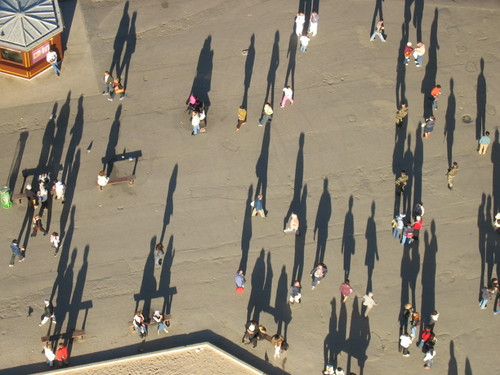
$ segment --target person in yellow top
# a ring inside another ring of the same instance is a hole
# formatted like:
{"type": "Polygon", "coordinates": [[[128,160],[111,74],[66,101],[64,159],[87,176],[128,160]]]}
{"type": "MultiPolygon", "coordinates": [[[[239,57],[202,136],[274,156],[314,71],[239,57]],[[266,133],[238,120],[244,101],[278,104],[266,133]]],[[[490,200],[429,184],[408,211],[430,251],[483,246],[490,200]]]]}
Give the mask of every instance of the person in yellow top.
{"type": "Polygon", "coordinates": [[[236,131],[239,131],[241,126],[246,124],[247,112],[243,105],[238,108],[238,113],[237,111],[238,117],[238,121],[236,129],[236,131]]]}
{"type": "Polygon", "coordinates": [[[259,121],[259,126],[262,126],[267,125],[268,122],[272,121],[273,110],[271,104],[266,102],[263,108],[263,110],[261,118],[259,121]]]}

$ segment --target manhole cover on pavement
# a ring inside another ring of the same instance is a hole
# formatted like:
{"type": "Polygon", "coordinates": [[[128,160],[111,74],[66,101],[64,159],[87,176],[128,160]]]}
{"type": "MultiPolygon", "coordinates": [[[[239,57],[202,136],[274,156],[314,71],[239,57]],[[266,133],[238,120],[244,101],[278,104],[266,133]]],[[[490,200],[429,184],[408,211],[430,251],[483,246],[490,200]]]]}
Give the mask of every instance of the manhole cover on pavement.
{"type": "Polygon", "coordinates": [[[472,117],[469,115],[463,115],[462,118],[462,122],[465,123],[471,123],[472,121],[472,117]]]}

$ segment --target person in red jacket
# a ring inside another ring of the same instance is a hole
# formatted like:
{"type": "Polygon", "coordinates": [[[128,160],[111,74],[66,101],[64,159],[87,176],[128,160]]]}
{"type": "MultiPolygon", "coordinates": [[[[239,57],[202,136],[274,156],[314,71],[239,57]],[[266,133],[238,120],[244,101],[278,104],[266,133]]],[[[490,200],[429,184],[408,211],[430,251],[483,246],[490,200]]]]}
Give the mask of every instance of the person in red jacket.
{"type": "Polygon", "coordinates": [[[419,235],[420,230],[422,229],[423,223],[421,216],[416,216],[416,220],[413,224],[413,239],[414,241],[418,241],[419,235]]]}
{"type": "Polygon", "coordinates": [[[55,358],[59,366],[59,367],[63,367],[63,365],[68,365],[69,363],[68,359],[69,357],[68,353],[68,349],[63,343],[59,343],[58,348],[56,354],[56,358],[55,358]]]}
{"type": "Polygon", "coordinates": [[[414,50],[411,42],[408,42],[404,50],[404,62],[406,66],[408,65],[410,58],[412,55],[414,50]]]}

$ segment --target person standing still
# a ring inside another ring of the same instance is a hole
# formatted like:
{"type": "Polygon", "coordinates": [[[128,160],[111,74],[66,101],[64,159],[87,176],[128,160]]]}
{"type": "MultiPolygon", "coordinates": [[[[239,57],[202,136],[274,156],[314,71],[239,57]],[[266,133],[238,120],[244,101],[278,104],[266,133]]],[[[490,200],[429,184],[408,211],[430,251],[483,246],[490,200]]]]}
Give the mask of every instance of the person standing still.
{"type": "Polygon", "coordinates": [[[382,42],[385,42],[386,41],[383,35],[384,27],[384,19],[383,21],[382,17],[376,25],[373,33],[371,36],[370,41],[374,41],[375,37],[378,36],[382,42]]]}
{"type": "Polygon", "coordinates": [[[408,42],[404,50],[404,63],[406,67],[409,63],[410,58],[412,55],[414,50],[411,42],[408,42]]]}
{"type": "Polygon", "coordinates": [[[263,202],[263,195],[261,194],[259,194],[255,200],[254,203],[254,207],[252,212],[252,216],[256,216],[258,214],[263,218],[267,217],[266,216],[264,211],[263,202]]]}
{"type": "Polygon", "coordinates": [[[351,286],[350,287],[350,283],[349,279],[345,279],[344,283],[341,284],[339,288],[340,292],[341,290],[342,299],[342,303],[345,303],[348,297],[354,292],[351,286]]]}
{"type": "Polygon", "coordinates": [[[447,177],[448,187],[451,191],[453,188],[453,183],[454,179],[457,174],[459,170],[459,166],[458,166],[457,162],[453,162],[453,163],[452,167],[448,169],[447,173],[447,177]]]}
{"type": "Polygon", "coordinates": [[[49,51],[46,56],[46,61],[51,64],[52,67],[56,76],[58,76],[60,75],[60,71],[57,53],[51,45],[50,50],[50,51],[49,51]]]}
{"type": "Polygon", "coordinates": [[[371,292],[370,291],[367,295],[363,296],[363,300],[362,305],[366,307],[365,314],[364,312],[364,317],[367,318],[369,313],[373,307],[377,305],[373,298],[373,293],[371,292]]]}
{"type": "Polygon", "coordinates": [[[488,136],[490,135],[489,131],[486,131],[484,135],[479,139],[479,148],[478,153],[481,154],[486,154],[486,152],[490,143],[491,143],[491,138],[488,136]]]}
{"type": "Polygon", "coordinates": [[[430,96],[431,94],[431,99],[433,100],[432,105],[433,110],[437,110],[438,108],[438,99],[440,94],[441,96],[441,85],[436,85],[431,91],[430,96]]]}
{"type": "Polygon", "coordinates": [[[241,269],[239,269],[236,274],[235,277],[235,282],[237,291],[238,293],[238,288],[240,293],[243,293],[246,281],[245,277],[244,276],[244,271],[241,269]]]}
{"type": "Polygon", "coordinates": [[[296,280],[292,285],[290,288],[289,293],[289,302],[292,304],[297,303],[301,304],[301,289],[302,289],[300,281],[296,280]]]}
{"type": "Polygon", "coordinates": [[[14,267],[14,264],[16,256],[20,257],[19,258],[19,262],[20,262],[24,261],[25,257],[23,255],[24,248],[19,246],[18,244],[18,240],[14,239],[10,245],[11,250],[12,254],[10,262],[9,267],[14,267]]]}
{"type": "Polygon", "coordinates": [[[280,107],[283,109],[287,101],[291,101],[290,102],[293,106],[294,101],[293,96],[293,91],[290,86],[286,86],[283,90],[283,96],[280,107]]]}
{"type": "Polygon", "coordinates": [[[67,366],[69,363],[68,358],[69,360],[68,348],[63,343],[59,343],[58,348],[56,354],[56,360],[58,363],[59,367],[67,366]]]}
{"type": "Polygon", "coordinates": [[[162,243],[158,243],[155,248],[154,252],[155,266],[161,266],[163,261],[164,251],[164,247],[162,243]]]}
{"type": "Polygon", "coordinates": [[[298,12],[296,16],[295,23],[296,24],[295,31],[296,35],[300,37],[303,33],[304,26],[305,22],[305,15],[306,14],[298,12]]]}
{"type": "Polygon", "coordinates": [[[310,39],[307,34],[308,33],[304,33],[300,38],[300,49],[302,53],[305,53],[307,49],[310,39]]]}
{"type": "Polygon", "coordinates": [[[312,12],[310,17],[309,28],[308,33],[313,37],[317,35],[318,30],[319,14],[316,12],[312,12]]]}
{"type": "Polygon", "coordinates": [[[321,280],[325,277],[328,271],[327,266],[323,263],[318,263],[316,267],[311,270],[310,275],[312,278],[312,290],[314,290],[316,285],[320,284],[321,280]]]}
{"type": "Polygon", "coordinates": [[[263,108],[262,115],[259,121],[259,126],[263,126],[268,124],[268,122],[272,121],[273,115],[273,110],[271,104],[266,102],[263,108]]]}
{"type": "Polygon", "coordinates": [[[415,61],[416,67],[421,67],[423,63],[423,57],[426,51],[425,46],[422,42],[418,42],[416,47],[413,52],[413,56],[415,61]]]}
{"type": "Polygon", "coordinates": [[[110,97],[113,90],[113,86],[114,80],[109,71],[105,71],[104,74],[104,83],[102,95],[109,95],[110,95],[110,97]]]}
{"type": "Polygon", "coordinates": [[[426,139],[430,137],[430,133],[433,131],[435,124],[435,117],[431,115],[428,119],[426,119],[424,124],[422,124],[423,130],[423,138],[426,139]]]}
{"type": "Polygon", "coordinates": [[[243,105],[239,107],[237,112],[238,120],[236,128],[236,131],[239,131],[241,126],[246,124],[247,115],[247,111],[243,105]]]}
{"type": "Polygon", "coordinates": [[[400,177],[395,180],[396,189],[396,193],[399,194],[404,193],[409,178],[405,170],[402,170],[401,173],[400,177]]]}

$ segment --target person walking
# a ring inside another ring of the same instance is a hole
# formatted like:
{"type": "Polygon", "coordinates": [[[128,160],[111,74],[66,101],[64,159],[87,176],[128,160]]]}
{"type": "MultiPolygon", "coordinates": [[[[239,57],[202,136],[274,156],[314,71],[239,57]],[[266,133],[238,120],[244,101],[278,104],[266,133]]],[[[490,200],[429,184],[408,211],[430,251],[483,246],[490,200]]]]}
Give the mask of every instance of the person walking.
{"type": "Polygon", "coordinates": [[[25,188],[25,194],[27,198],[28,202],[28,204],[31,204],[31,207],[36,208],[38,207],[38,198],[37,191],[34,191],[31,184],[27,184],[25,188]]]}
{"type": "Polygon", "coordinates": [[[257,346],[257,342],[259,333],[260,333],[259,328],[259,323],[254,320],[250,320],[252,321],[248,321],[245,325],[245,331],[244,335],[242,339],[242,343],[247,344],[248,344],[252,343],[254,348],[257,346]]]}
{"type": "Polygon", "coordinates": [[[364,315],[365,318],[367,318],[369,313],[373,307],[377,305],[373,298],[373,294],[374,293],[370,292],[363,296],[363,300],[362,305],[366,307],[364,315]]]}
{"type": "Polygon", "coordinates": [[[318,263],[316,267],[315,267],[311,270],[310,275],[312,278],[312,290],[314,290],[316,286],[316,285],[320,284],[321,280],[325,277],[328,271],[327,266],[323,263],[318,263]]]}
{"type": "Polygon", "coordinates": [[[316,12],[312,12],[310,17],[309,28],[308,33],[313,37],[317,35],[318,31],[319,14],[316,12]]]}
{"type": "Polygon", "coordinates": [[[408,182],[409,177],[408,176],[405,170],[402,170],[401,173],[400,177],[398,177],[395,181],[396,188],[396,192],[398,195],[404,192],[408,182]]]}
{"type": "Polygon", "coordinates": [[[405,227],[404,227],[402,236],[401,241],[401,245],[405,246],[403,245],[407,244],[410,245],[413,241],[414,232],[414,228],[412,227],[411,222],[408,221],[405,227]]]}
{"type": "Polygon", "coordinates": [[[103,170],[101,170],[98,175],[97,178],[97,183],[99,187],[99,190],[102,191],[104,186],[106,186],[109,181],[109,177],[107,177],[105,171],[103,170]]]}
{"type": "Polygon", "coordinates": [[[39,186],[39,190],[37,193],[38,199],[41,204],[41,212],[47,208],[48,208],[49,198],[48,190],[46,188],[45,184],[40,184],[39,186]]]}
{"type": "Polygon", "coordinates": [[[289,292],[289,300],[291,304],[297,303],[301,304],[301,289],[302,289],[300,281],[296,280],[291,286],[289,292]]]}
{"type": "Polygon", "coordinates": [[[163,314],[160,313],[160,310],[155,310],[154,314],[153,314],[152,318],[157,324],[157,334],[159,335],[162,330],[166,333],[168,333],[167,326],[166,326],[163,314]]]}
{"type": "Polygon", "coordinates": [[[436,85],[431,91],[430,96],[431,94],[432,106],[433,110],[437,110],[438,108],[438,99],[440,94],[441,96],[441,85],[436,85]]]}
{"type": "Polygon", "coordinates": [[[47,342],[42,351],[44,354],[46,358],[46,363],[51,367],[53,367],[53,364],[56,357],[52,349],[53,348],[51,344],[47,342]]]}
{"type": "Polygon", "coordinates": [[[385,42],[386,41],[383,35],[384,29],[385,29],[384,25],[384,21],[381,17],[380,19],[375,26],[373,34],[371,36],[370,41],[374,41],[375,37],[378,36],[382,42],[385,42]]]}
{"type": "Polygon", "coordinates": [[[300,235],[299,230],[299,221],[298,216],[294,213],[292,213],[288,221],[285,230],[284,228],[284,233],[288,233],[293,232],[298,236],[300,235]]]}
{"type": "Polygon", "coordinates": [[[253,203],[254,203],[253,211],[252,212],[252,216],[256,216],[258,214],[263,218],[265,218],[266,217],[263,204],[263,195],[261,194],[259,194],[253,203]]]}
{"type": "Polygon", "coordinates": [[[404,305],[404,306],[400,316],[400,331],[406,333],[408,332],[408,324],[412,314],[414,310],[413,311],[413,306],[409,303],[408,303],[404,305]]]}
{"type": "Polygon", "coordinates": [[[155,265],[156,266],[161,266],[163,261],[164,251],[164,246],[162,243],[158,243],[155,247],[154,253],[155,265]]]}
{"type": "Polygon", "coordinates": [[[453,162],[452,166],[448,170],[446,176],[447,174],[447,179],[448,187],[451,191],[453,189],[453,185],[454,179],[459,171],[459,167],[457,162],[453,162]]]}
{"type": "Polygon", "coordinates": [[[416,338],[417,330],[420,325],[420,315],[418,312],[414,311],[411,314],[411,319],[410,323],[411,329],[411,335],[410,335],[413,341],[416,338]]]}
{"type": "Polygon", "coordinates": [[[344,283],[341,284],[339,288],[340,291],[342,296],[342,303],[345,303],[347,299],[354,291],[350,285],[350,283],[349,279],[345,279],[344,283]]]}
{"type": "Polygon", "coordinates": [[[60,245],[60,237],[58,233],[57,232],[53,232],[51,235],[50,239],[51,247],[53,247],[55,250],[54,256],[57,256],[60,245]]]}
{"type": "Polygon", "coordinates": [[[434,130],[435,122],[435,117],[431,115],[428,119],[426,119],[424,124],[422,124],[423,130],[423,138],[426,139],[430,137],[430,133],[434,130]]]}
{"type": "Polygon", "coordinates": [[[47,299],[45,299],[44,302],[44,314],[43,312],[41,323],[40,321],[39,326],[40,326],[44,325],[50,318],[52,321],[52,323],[56,323],[56,317],[55,317],[53,304],[47,299]]]}
{"type": "Polygon", "coordinates": [[[412,56],[414,49],[411,42],[408,42],[404,50],[404,63],[406,67],[409,63],[411,55],[412,56]]]}
{"type": "Polygon", "coordinates": [[[61,368],[61,367],[69,365],[69,357],[68,350],[67,346],[62,343],[58,343],[58,348],[56,354],[56,358],[55,358],[58,363],[59,367],[61,368]]]}
{"type": "Polygon", "coordinates": [[[479,139],[479,148],[478,153],[482,155],[486,154],[486,152],[490,143],[491,143],[491,138],[488,136],[490,135],[489,131],[486,131],[484,135],[479,139]]]}
{"type": "Polygon", "coordinates": [[[273,115],[273,110],[271,104],[266,102],[263,108],[263,109],[261,117],[259,121],[259,126],[263,126],[268,124],[268,122],[272,121],[273,115]]]}
{"type": "Polygon", "coordinates": [[[61,204],[65,202],[65,194],[66,186],[61,180],[57,180],[57,182],[52,186],[52,190],[56,200],[61,200],[61,204]]]}
{"type": "Polygon", "coordinates": [[[307,49],[310,39],[307,34],[307,33],[304,32],[302,36],[301,36],[299,40],[300,42],[300,49],[302,53],[305,53],[307,49]]]}
{"type": "Polygon", "coordinates": [[[200,130],[200,117],[198,112],[194,111],[192,113],[192,118],[191,123],[192,127],[192,131],[191,135],[197,135],[200,130]]]}
{"type": "Polygon", "coordinates": [[[24,247],[20,247],[17,239],[13,239],[10,245],[11,250],[12,252],[11,259],[9,265],[9,267],[14,267],[15,260],[17,255],[19,258],[19,262],[21,262],[25,260],[25,258],[23,254],[24,250],[25,250],[24,247]]]}
{"type": "Polygon", "coordinates": [[[113,102],[113,98],[115,94],[119,94],[119,100],[123,100],[125,97],[125,90],[121,83],[119,78],[114,78],[113,83],[113,90],[110,91],[108,100],[113,102]]]}
{"type": "Polygon", "coordinates": [[[418,42],[416,47],[413,52],[414,62],[415,60],[416,67],[421,67],[423,63],[423,55],[424,57],[426,51],[425,46],[422,42],[418,42]]]}
{"type": "Polygon", "coordinates": [[[422,202],[420,200],[415,206],[413,212],[413,217],[415,220],[417,216],[423,217],[425,213],[425,209],[422,202]]]}
{"type": "Polygon", "coordinates": [[[305,15],[306,14],[298,12],[300,13],[297,13],[295,21],[296,26],[295,27],[295,31],[296,35],[300,37],[303,33],[305,21],[305,15]]]}
{"type": "Polygon", "coordinates": [[[294,102],[293,95],[293,91],[290,86],[285,86],[287,87],[283,88],[283,95],[282,100],[280,106],[283,109],[287,101],[291,101],[290,102],[292,106],[294,102]]]}
{"type": "Polygon", "coordinates": [[[412,341],[411,337],[406,333],[405,333],[400,336],[400,345],[402,348],[402,352],[404,357],[406,357],[410,356],[409,346],[411,345],[412,341]]]}
{"type": "Polygon", "coordinates": [[[400,240],[403,232],[404,224],[403,220],[406,216],[406,214],[402,213],[398,215],[392,220],[393,232],[393,237],[399,240],[400,240]]]}
{"type": "Polygon", "coordinates": [[[424,369],[428,370],[432,368],[433,364],[433,358],[435,357],[436,353],[434,347],[430,347],[425,353],[425,355],[423,359],[424,363],[424,369]]]}
{"type": "Polygon", "coordinates": [[[102,94],[111,96],[111,94],[114,88],[113,86],[114,80],[109,71],[105,71],[104,74],[104,83],[103,90],[102,94]]]}
{"type": "Polygon", "coordinates": [[[242,294],[240,293],[244,293],[244,291],[246,280],[244,276],[244,271],[241,269],[239,269],[236,274],[235,276],[236,292],[242,294]]]}
{"type": "Polygon", "coordinates": [[[54,47],[51,46],[49,51],[46,56],[46,61],[51,64],[52,67],[55,75],[58,76],[60,76],[60,70],[59,65],[57,52],[55,51],[54,47]]]}
{"type": "Polygon", "coordinates": [[[241,126],[246,124],[247,115],[247,111],[245,107],[243,105],[239,107],[237,112],[238,120],[236,128],[236,131],[239,131],[241,126]]]}
{"type": "Polygon", "coordinates": [[[48,232],[43,226],[42,218],[40,215],[36,215],[32,220],[32,232],[31,237],[35,237],[37,235],[38,231],[42,231],[44,233],[44,237],[48,232]]]}
{"type": "Polygon", "coordinates": [[[396,127],[400,128],[402,125],[404,120],[408,115],[408,110],[409,110],[406,104],[405,103],[401,103],[401,108],[396,111],[396,127]]]}
{"type": "Polygon", "coordinates": [[[493,290],[488,287],[483,287],[481,290],[481,300],[479,304],[480,308],[482,309],[486,309],[488,301],[492,299],[493,294],[493,290]]]}

